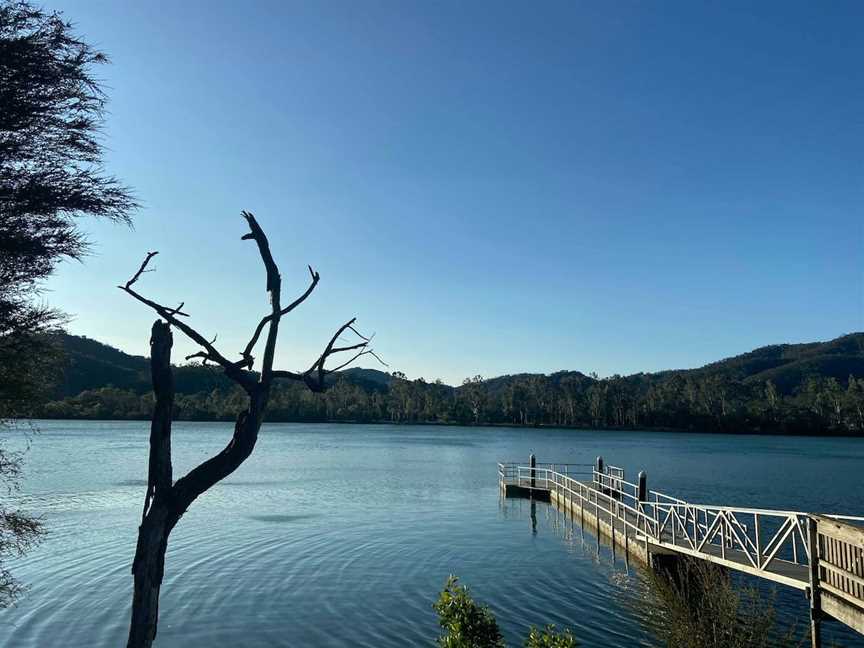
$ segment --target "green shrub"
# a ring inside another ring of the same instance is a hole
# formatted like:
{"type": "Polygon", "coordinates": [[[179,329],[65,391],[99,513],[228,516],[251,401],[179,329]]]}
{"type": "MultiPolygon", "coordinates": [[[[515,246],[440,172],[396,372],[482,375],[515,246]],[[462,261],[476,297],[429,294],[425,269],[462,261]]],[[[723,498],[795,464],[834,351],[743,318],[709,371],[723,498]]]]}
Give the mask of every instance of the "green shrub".
{"type": "Polygon", "coordinates": [[[542,631],[532,626],[525,644],[525,648],[575,648],[578,644],[575,638],[568,628],[561,632],[556,631],[555,626],[550,624],[542,631]]]}
{"type": "Polygon", "coordinates": [[[725,568],[703,561],[679,559],[677,566],[669,573],[651,573],[648,578],[649,592],[657,603],[656,608],[660,615],[656,620],[659,633],[668,646],[675,648],[770,648],[802,645],[795,626],[784,632],[777,625],[773,593],[766,595],[754,586],[736,582],[725,568]]]}
{"type": "MultiPolygon", "coordinates": [[[[433,607],[438,615],[442,633],[437,644],[443,648],[505,648],[505,643],[495,618],[487,607],[476,603],[471,597],[468,588],[458,584],[458,578],[451,575],[433,607]]],[[[526,648],[575,648],[578,644],[569,629],[558,633],[554,625],[548,625],[545,629],[540,630],[532,626],[529,635],[524,644],[526,648]]]]}
{"type": "Polygon", "coordinates": [[[439,623],[442,629],[442,635],[438,640],[438,645],[444,648],[504,648],[503,638],[495,618],[486,606],[479,605],[472,600],[467,587],[458,584],[458,579],[454,576],[450,576],[438,599],[433,606],[439,617],[439,623]]]}

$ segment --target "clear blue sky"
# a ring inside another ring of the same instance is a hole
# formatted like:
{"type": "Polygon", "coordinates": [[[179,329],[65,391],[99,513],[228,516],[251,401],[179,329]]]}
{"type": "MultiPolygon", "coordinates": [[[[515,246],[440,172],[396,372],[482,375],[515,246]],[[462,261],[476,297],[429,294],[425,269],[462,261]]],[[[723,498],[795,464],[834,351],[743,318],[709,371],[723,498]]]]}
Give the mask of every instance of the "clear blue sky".
{"type": "Polygon", "coordinates": [[[66,262],[49,284],[48,300],[76,315],[69,329],[143,355],[154,315],[113,287],[130,276],[147,250],[158,249],[157,272],[144,276],[141,291],[169,303],[184,301],[202,333],[216,335],[225,354],[238,352],[267,306],[262,269],[253,245],[241,241],[241,208],[254,211],[270,236],[288,297],[305,289],[308,262],[323,275],[317,292],[283,327],[278,360],[283,368],[305,368],[338,324],[355,314],[393,370],[454,383],[469,375],[571,369],[609,374],[695,366],[766,344],[827,339],[864,327],[864,3],[858,2],[541,2],[134,2],[51,1],[114,61],[100,70],[112,97],[106,132],[108,169],[133,186],[143,205],[135,229],[85,222],[97,252],[82,265],[66,262]]]}

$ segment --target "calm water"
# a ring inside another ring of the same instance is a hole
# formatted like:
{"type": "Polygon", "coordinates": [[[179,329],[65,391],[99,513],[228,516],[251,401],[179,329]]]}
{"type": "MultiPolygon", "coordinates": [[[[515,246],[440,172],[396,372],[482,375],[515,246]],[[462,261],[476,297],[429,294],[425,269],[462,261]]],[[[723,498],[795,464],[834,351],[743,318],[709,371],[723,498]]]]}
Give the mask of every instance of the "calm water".
{"type": "MultiPolygon", "coordinates": [[[[496,613],[510,645],[519,646],[530,623],[572,626],[584,646],[658,646],[638,611],[643,591],[638,568],[630,568],[587,533],[573,532],[549,506],[538,503],[533,520],[528,501],[499,501],[495,461],[525,459],[533,450],[541,461],[590,462],[598,454],[629,471],[647,470],[650,487],[702,502],[856,514],[864,513],[864,443],[850,439],[780,438],[626,432],[379,426],[266,424],[254,454],[234,475],[195,502],[171,536],[158,639],[159,647],[266,646],[365,646],[379,648],[432,645],[438,626],[430,606],[449,573],[458,574],[496,613]]],[[[45,422],[31,443],[22,498],[25,508],[43,513],[51,534],[41,547],[13,567],[32,588],[16,608],[0,612],[0,645],[18,648],[125,645],[131,587],[130,567],[145,483],[148,425],[140,422],[45,422]]],[[[231,425],[186,423],[174,425],[175,472],[177,476],[222,447],[231,434],[231,425]]],[[[778,605],[785,618],[805,615],[802,594],[781,590],[778,605]]],[[[864,645],[843,632],[839,645],[864,645]]]]}

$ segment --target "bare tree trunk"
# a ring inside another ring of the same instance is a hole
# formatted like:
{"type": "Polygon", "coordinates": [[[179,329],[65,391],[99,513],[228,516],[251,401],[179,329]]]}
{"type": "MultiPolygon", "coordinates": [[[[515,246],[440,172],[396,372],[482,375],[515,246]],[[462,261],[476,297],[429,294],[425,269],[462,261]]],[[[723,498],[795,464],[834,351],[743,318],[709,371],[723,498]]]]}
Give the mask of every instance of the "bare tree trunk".
{"type": "Polygon", "coordinates": [[[169,324],[158,320],[152,326],[151,343],[151,373],[156,399],[151,427],[148,484],[132,569],[134,579],[132,613],[127,648],[151,648],[157,632],[160,588],[163,581],[165,560],[169,535],[183,514],[196,498],[241,465],[254,449],[269,394],[269,386],[258,386],[250,395],[249,408],[238,416],[231,442],[219,453],[204,462],[173,484],[171,457],[171,417],[174,399],[173,374],[171,364],[172,335],[169,324]]]}
{"type": "Polygon", "coordinates": [[[255,241],[266,271],[266,289],[270,296],[270,313],[262,318],[237,362],[230,361],[215,348],[215,338],[210,341],[179,318],[189,316],[182,311],[183,304],[175,308],[169,308],[144,297],[132,288],[145,272],[151,259],[158,253],[150,251],[136,273],[120,289],[157,312],[163,320],[153,323],[151,338],[151,372],[156,401],[151,425],[148,481],[132,572],[134,579],[132,614],[127,648],[150,648],[157,632],[160,589],[163,579],[168,538],[175,525],[195,499],[236,470],[251,454],[255,447],[274,379],[288,379],[302,382],[312,391],[324,391],[326,375],[343,368],[361,356],[369,354],[377,357],[369,346],[371,339],[360,334],[354,327],[354,318],[342,325],[331,338],[324,351],[308,370],[301,372],[274,369],[273,364],[280,319],[302,303],[313,292],[320,276],[309,267],[312,282],[302,295],[283,308],[281,304],[281,276],[271,254],[268,239],[251,213],[242,212],[250,230],[242,239],[255,241]],[[215,363],[246,392],[249,406],[237,416],[232,438],[222,451],[206,460],[174,483],[171,460],[171,419],[174,397],[173,377],[171,367],[172,325],[203,349],[187,357],[215,363]],[[254,347],[266,328],[260,375],[252,373],[254,347]],[[325,364],[330,356],[353,351],[353,357],[332,369],[326,369],[325,364]],[[361,341],[343,346],[335,345],[345,331],[353,332],[361,341]]]}
{"type": "Polygon", "coordinates": [[[172,336],[169,324],[157,320],[152,327],[151,340],[151,374],[156,399],[151,427],[147,490],[132,570],[134,578],[132,616],[127,648],[146,648],[152,645],[157,629],[159,593],[164,573],[164,562],[169,534],[178,518],[171,512],[168,501],[172,483],[171,446],[171,414],[174,398],[173,376],[170,362],[171,358],[172,336]]]}
{"type": "Polygon", "coordinates": [[[173,526],[169,512],[165,507],[157,507],[152,509],[139,528],[139,532],[135,558],[133,565],[134,583],[132,613],[129,636],[127,644],[127,648],[150,648],[156,635],[158,618],[159,595],[164,573],[164,566],[168,537],[173,526]]]}

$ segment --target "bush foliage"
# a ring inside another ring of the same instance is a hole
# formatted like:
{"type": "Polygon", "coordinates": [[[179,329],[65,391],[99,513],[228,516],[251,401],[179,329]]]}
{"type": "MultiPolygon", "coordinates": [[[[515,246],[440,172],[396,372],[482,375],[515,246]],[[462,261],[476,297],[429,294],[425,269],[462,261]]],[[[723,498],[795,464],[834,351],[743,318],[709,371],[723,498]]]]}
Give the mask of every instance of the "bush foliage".
{"type": "MultiPolygon", "coordinates": [[[[437,644],[443,648],[504,648],[505,644],[500,629],[494,616],[488,608],[475,602],[471,596],[467,587],[459,585],[457,577],[451,575],[433,606],[438,615],[442,632],[437,644]]],[[[528,648],[574,648],[578,644],[569,629],[559,633],[553,624],[542,630],[532,627],[524,645],[528,648]]]]}

